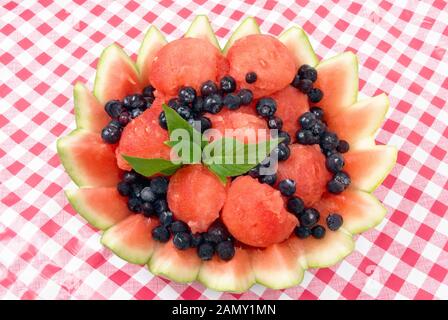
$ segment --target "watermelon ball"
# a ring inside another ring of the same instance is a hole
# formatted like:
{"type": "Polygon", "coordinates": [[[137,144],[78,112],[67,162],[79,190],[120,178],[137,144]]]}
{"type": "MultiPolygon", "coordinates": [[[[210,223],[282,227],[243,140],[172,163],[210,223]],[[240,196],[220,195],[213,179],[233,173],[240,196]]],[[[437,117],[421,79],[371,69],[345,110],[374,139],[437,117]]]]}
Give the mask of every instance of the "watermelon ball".
{"type": "Polygon", "coordinates": [[[287,86],[291,81],[296,73],[296,67],[293,56],[285,45],[273,36],[257,34],[244,37],[236,41],[229,50],[227,56],[230,66],[229,75],[235,79],[239,88],[246,88],[251,90],[255,98],[259,98],[263,96],[267,96],[287,86]],[[246,83],[246,74],[253,71],[257,75],[255,83],[246,83]]]}
{"type": "Polygon", "coordinates": [[[312,236],[317,239],[322,239],[325,235],[326,231],[324,227],[320,225],[317,225],[311,229],[312,236]]]}
{"type": "Polygon", "coordinates": [[[212,128],[215,130],[214,134],[220,136],[209,138],[218,138],[224,136],[229,137],[233,137],[244,143],[255,143],[266,140],[268,132],[266,121],[265,121],[257,116],[252,107],[246,107],[233,111],[226,109],[222,110],[219,114],[213,114],[207,115],[212,124],[212,128]]]}
{"type": "Polygon", "coordinates": [[[178,90],[183,86],[188,86],[194,88],[196,92],[200,92],[201,86],[205,81],[210,80],[216,82],[220,79],[223,74],[227,73],[228,63],[217,48],[212,45],[209,41],[203,39],[191,38],[183,38],[173,41],[164,46],[157,54],[150,68],[149,75],[149,81],[157,90],[166,95],[170,96],[174,96],[178,94],[178,90]]]}
{"type": "Polygon", "coordinates": [[[299,124],[297,120],[302,114],[308,111],[309,105],[307,100],[307,96],[297,90],[291,86],[286,87],[270,96],[277,102],[277,107],[276,116],[280,117],[283,121],[283,125],[282,130],[286,131],[290,136],[295,136],[296,132],[299,128],[299,124]]]}
{"type": "Polygon", "coordinates": [[[343,223],[343,219],[341,215],[337,213],[332,213],[327,216],[326,221],[328,228],[332,231],[336,231],[341,227],[343,223]]]}
{"type": "Polygon", "coordinates": [[[294,231],[295,234],[298,238],[303,239],[304,239],[308,238],[311,234],[311,230],[309,228],[302,226],[297,226],[294,231]]]}
{"type": "Polygon", "coordinates": [[[157,241],[164,243],[168,242],[168,241],[170,238],[170,234],[167,228],[163,226],[156,226],[152,231],[152,237],[157,241]]]}
{"type": "Polygon", "coordinates": [[[203,243],[198,246],[197,253],[200,259],[204,261],[207,261],[212,259],[213,255],[215,250],[213,245],[209,243],[205,242],[207,243],[203,243]]]}
{"type": "Polygon", "coordinates": [[[132,120],[123,130],[119,144],[116,150],[117,159],[117,163],[120,169],[130,171],[132,168],[122,156],[123,155],[145,158],[160,158],[168,160],[170,159],[170,152],[171,148],[163,143],[169,139],[167,131],[161,128],[159,124],[159,116],[162,111],[163,98],[157,98],[150,109],[145,110],[142,115],[132,120]]]}
{"type": "Polygon", "coordinates": [[[257,247],[266,247],[272,244],[281,242],[289,237],[298,222],[296,217],[286,211],[282,197],[279,191],[266,184],[262,184],[249,176],[241,176],[233,180],[228,190],[227,199],[222,211],[222,219],[230,234],[239,241],[245,244],[257,247]]]}
{"type": "Polygon", "coordinates": [[[325,166],[325,158],[317,146],[308,146],[293,144],[290,148],[291,153],[289,158],[285,161],[279,163],[277,172],[279,180],[292,179],[296,182],[297,191],[296,189],[295,195],[303,200],[306,206],[310,207],[319,200],[326,189],[327,180],[328,182],[331,177],[325,166]]]}
{"type": "Polygon", "coordinates": [[[232,241],[228,240],[226,241],[220,242],[216,247],[216,251],[220,259],[227,261],[231,260],[234,256],[235,254],[235,248],[232,241]]]}
{"type": "Polygon", "coordinates": [[[180,169],[172,176],[168,187],[167,198],[169,206],[173,213],[176,219],[184,221],[190,227],[193,232],[204,232],[219,217],[219,213],[224,203],[226,196],[226,191],[225,187],[215,175],[202,165],[190,165],[180,169]]]}

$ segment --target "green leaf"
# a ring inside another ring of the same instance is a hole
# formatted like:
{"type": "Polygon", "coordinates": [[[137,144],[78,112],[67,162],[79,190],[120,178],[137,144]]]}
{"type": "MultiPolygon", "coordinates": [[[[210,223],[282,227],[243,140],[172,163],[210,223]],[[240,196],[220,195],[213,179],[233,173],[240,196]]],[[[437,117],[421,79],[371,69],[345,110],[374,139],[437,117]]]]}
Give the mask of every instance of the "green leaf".
{"type": "Polygon", "coordinates": [[[264,160],[281,141],[281,139],[273,139],[261,142],[257,144],[245,144],[234,138],[221,138],[211,143],[204,148],[203,155],[203,163],[222,180],[225,177],[237,176],[245,173],[264,160]]]}
{"type": "Polygon", "coordinates": [[[153,175],[157,173],[161,173],[169,175],[173,174],[177,169],[181,167],[181,164],[176,164],[168,160],[159,158],[150,159],[140,158],[129,156],[123,155],[123,158],[131,165],[134,170],[140,174],[148,177],[153,175]]]}

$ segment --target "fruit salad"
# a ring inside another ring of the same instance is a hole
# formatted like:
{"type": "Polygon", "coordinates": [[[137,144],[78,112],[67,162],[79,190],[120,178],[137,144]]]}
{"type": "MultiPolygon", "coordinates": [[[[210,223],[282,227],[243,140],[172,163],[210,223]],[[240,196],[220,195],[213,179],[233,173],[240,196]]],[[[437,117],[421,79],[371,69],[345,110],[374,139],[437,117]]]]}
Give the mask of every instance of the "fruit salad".
{"type": "Polygon", "coordinates": [[[354,236],[377,225],[387,212],[372,193],[384,179],[395,164],[397,152],[393,147],[375,144],[375,134],[388,111],[389,101],[385,94],[358,100],[358,63],[355,55],[347,51],[320,62],[302,28],[292,27],[277,37],[261,33],[253,17],[243,20],[222,51],[206,16],[197,16],[183,38],[167,42],[158,29],[151,26],[144,39],[135,62],[116,44],[107,47],[99,59],[93,92],[80,82],[73,87],[77,129],[57,141],[58,153],[67,172],[79,188],[66,191],[67,198],[78,213],[102,232],[101,244],[131,263],[146,265],[152,273],[183,283],[199,281],[209,288],[221,291],[243,292],[256,282],[277,290],[300,284],[306,268],[319,268],[334,265],[354,250],[354,236]]]}

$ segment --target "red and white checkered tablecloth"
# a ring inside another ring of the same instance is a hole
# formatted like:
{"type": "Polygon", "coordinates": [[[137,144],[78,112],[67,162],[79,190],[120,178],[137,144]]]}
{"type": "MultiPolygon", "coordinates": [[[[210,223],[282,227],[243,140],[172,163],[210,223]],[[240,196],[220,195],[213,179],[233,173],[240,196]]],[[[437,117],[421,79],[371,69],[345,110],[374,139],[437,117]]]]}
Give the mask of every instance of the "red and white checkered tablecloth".
{"type": "Polygon", "coordinates": [[[203,0],[183,1],[130,1],[42,0],[36,1],[0,0],[0,299],[250,299],[448,299],[448,111],[446,103],[448,96],[448,4],[445,0],[408,1],[376,0],[358,1],[254,1],[203,0]],[[375,229],[357,237],[355,252],[335,267],[308,271],[301,286],[276,292],[257,285],[244,295],[213,292],[199,284],[181,285],[154,276],[144,268],[126,263],[101,246],[98,232],[90,227],[71,208],[62,191],[74,186],[64,171],[56,154],[55,140],[74,128],[72,85],[77,80],[85,81],[92,87],[97,60],[103,48],[114,41],[120,43],[134,58],[144,34],[150,24],[156,25],[172,40],[182,35],[195,15],[201,13],[208,14],[222,43],[245,16],[256,16],[263,31],[276,35],[292,24],[300,24],[310,36],[318,56],[327,57],[345,50],[356,51],[360,62],[360,88],[365,95],[374,95],[385,90],[389,95],[392,107],[377,138],[378,142],[399,147],[398,164],[375,193],[390,211],[383,223],[375,229]]]}

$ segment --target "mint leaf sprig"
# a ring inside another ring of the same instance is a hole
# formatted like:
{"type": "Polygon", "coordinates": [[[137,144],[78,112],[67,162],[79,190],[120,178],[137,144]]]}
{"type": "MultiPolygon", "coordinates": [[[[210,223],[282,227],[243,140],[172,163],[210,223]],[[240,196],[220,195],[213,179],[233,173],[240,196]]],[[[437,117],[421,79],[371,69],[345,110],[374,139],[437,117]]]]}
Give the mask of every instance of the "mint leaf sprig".
{"type": "Polygon", "coordinates": [[[178,158],[172,161],[159,158],[141,158],[123,155],[124,159],[130,164],[135,171],[145,176],[151,176],[155,174],[160,173],[167,175],[172,175],[183,165],[198,163],[202,163],[212,172],[225,184],[228,177],[234,177],[245,173],[263,161],[282,140],[277,138],[260,142],[257,144],[245,144],[235,138],[230,138],[224,137],[209,143],[207,139],[195,128],[188,122],[179,115],[176,111],[164,104],[162,107],[166,117],[169,136],[169,140],[164,143],[171,147],[174,154],[178,158]]]}

